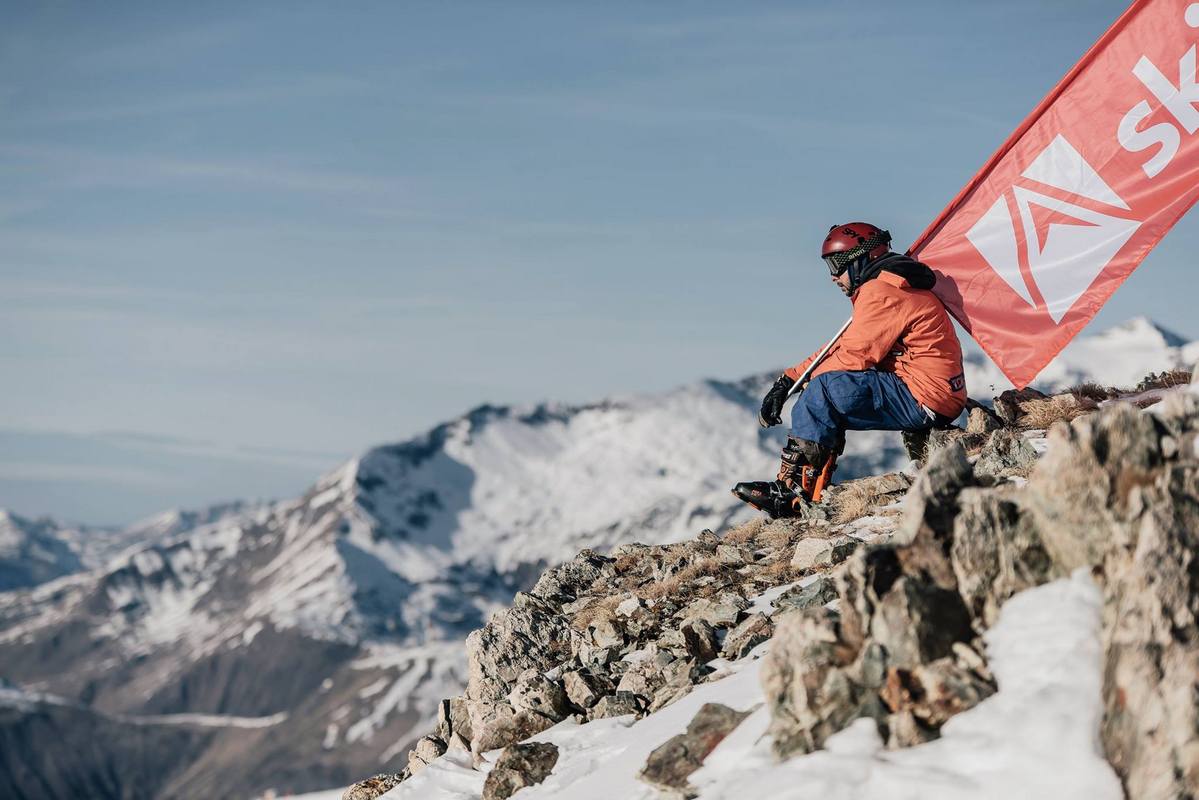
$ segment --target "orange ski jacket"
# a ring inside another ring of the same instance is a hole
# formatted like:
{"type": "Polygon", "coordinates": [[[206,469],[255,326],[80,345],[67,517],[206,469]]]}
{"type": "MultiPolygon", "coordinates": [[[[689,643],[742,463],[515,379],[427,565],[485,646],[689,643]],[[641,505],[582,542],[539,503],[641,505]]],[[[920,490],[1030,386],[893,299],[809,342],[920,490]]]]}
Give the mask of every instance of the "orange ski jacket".
{"type": "MultiPolygon", "coordinates": [[[[852,322],[813,373],[812,377],[831,371],[858,371],[870,369],[896,373],[923,407],[945,417],[956,418],[967,403],[961,346],[949,316],[941,302],[930,290],[936,278],[927,267],[905,256],[891,254],[880,258],[883,264],[878,275],[862,284],[851,297],[853,308],[852,322]]],[[[823,347],[807,359],[783,373],[796,381],[823,347]]]]}

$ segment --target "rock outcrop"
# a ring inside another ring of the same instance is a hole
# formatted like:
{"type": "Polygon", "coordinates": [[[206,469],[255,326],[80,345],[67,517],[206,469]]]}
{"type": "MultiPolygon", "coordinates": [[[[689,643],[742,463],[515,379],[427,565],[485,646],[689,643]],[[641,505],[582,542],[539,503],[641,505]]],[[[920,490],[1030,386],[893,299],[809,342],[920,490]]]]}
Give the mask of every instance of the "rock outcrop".
{"type": "Polygon", "coordinates": [[[968,649],[975,635],[969,610],[956,590],[956,582],[948,549],[960,491],[975,481],[961,446],[953,444],[935,452],[908,497],[907,513],[894,542],[867,546],[836,572],[839,611],[822,606],[794,611],[781,618],[762,672],[763,687],[772,715],[771,734],[779,757],[812,751],[857,717],[875,718],[884,737],[902,743],[932,738],[948,716],[942,709],[964,710],[995,691],[989,675],[956,663],[955,648],[968,649]]]}
{"type": "MultiPolygon", "coordinates": [[[[578,722],[655,713],[721,673],[724,661],[762,657],[761,680],[774,750],[779,759],[813,751],[856,719],[870,718],[889,748],[935,740],[945,722],[996,692],[981,640],[1005,601],[1020,591],[1089,568],[1103,590],[1105,663],[1103,747],[1131,797],[1189,797],[1199,792],[1199,395],[1175,392],[1149,413],[1121,402],[1061,416],[1044,442],[1022,425],[1070,403],[1024,391],[999,399],[996,415],[976,408],[966,430],[936,432],[927,443],[924,466],[914,480],[892,474],[835,486],[823,511],[800,520],[757,520],[719,537],[706,531],[695,540],[662,546],[626,545],[606,556],[589,551],[554,569],[468,640],[470,680],[466,694],[443,702],[437,731],[413,751],[401,780],[449,748],[469,749],[477,762],[504,748],[488,776],[486,797],[500,797],[545,779],[558,755],[551,745],[523,741],[567,718],[578,722]]],[[[709,703],[684,732],[662,743],[649,757],[639,777],[678,798],[694,794],[688,778],[746,713],[709,703]]]]}
{"type": "Polygon", "coordinates": [[[1045,456],[1034,466],[1025,489],[994,479],[1008,469],[1026,471],[1031,460],[1017,431],[994,430],[972,469],[959,440],[936,449],[908,498],[908,512],[893,543],[867,547],[836,572],[840,613],[821,608],[796,611],[779,621],[762,679],[774,718],[771,729],[779,756],[809,751],[859,716],[873,717],[892,746],[928,740],[946,720],[995,691],[974,637],[994,623],[1001,604],[1015,593],[1081,568],[1090,569],[1104,592],[1105,716],[1101,732],[1105,752],[1133,798],[1187,798],[1199,792],[1199,538],[1199,402],[1194,394],[1174,393],[1149,414],[1121,403],[1052,427],[1045,456]]]}
{"type": "Polygon", "coordinates": [[[688,782],[689,776],[701,766],[704,760],[715,748],[750,713],[736,710],[720,704],[709,703],[702,706],[688,725],[686,731],[670,739],[652,752],[640,774],[641,779],[676,796],[695,797],[694,791],[688,782]]]}
{"type": "Polygon", "coordinates": [[[1046,549],[1061,570],[1091,566],[1104,592],[1105,710],[1102,737],[1108,758],[1124,780],[1130,797],[1189,797],[1199,793],[1199,463],[1195,446],[1199,428],[1199,401],[1194,394],[1171,395],[1154,414],[1141,413],[1124,404],[1051,431],[1049,451],[1028,484],[1030,500],[1046,549]]]}
{"type": "Polygon", "coordinates": [[[505,800],[523,788],[541,783],[552,771],[559,757],[558,748],[552,744],[536,742],[513,744],[505,749],[488,775],[483,787],[482,800],[505,800]]]}
{"type": "Polygon", "coordinates": [[[409,776],[402,774],[380,774],[356,783],[347,789],[342,796],[342,800],[374,800],[397,786],[409,776]]]}

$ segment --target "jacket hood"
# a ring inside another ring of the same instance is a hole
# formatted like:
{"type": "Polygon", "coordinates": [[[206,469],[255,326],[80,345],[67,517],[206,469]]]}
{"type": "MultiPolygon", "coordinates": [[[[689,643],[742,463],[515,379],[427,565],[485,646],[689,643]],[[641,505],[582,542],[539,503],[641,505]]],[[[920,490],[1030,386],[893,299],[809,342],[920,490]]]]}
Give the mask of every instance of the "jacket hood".
{"type": "Polygon", "coordinates": [[[882,271],[890,272],[898,275],[906,280],[912,288],[925,290],[932,289],[936,282],[936,276],[928,266],[904,254],[891,252],[876,259],[867,266],[867,274],[862,282],[875,277],[882,271]]]}

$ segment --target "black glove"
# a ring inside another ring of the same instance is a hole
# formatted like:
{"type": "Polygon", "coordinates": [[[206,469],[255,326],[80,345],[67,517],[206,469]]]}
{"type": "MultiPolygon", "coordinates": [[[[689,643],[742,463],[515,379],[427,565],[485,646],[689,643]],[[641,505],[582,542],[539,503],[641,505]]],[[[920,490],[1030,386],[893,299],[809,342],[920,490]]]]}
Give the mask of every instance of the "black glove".
{"type": "Polygon", "coordinates": [[[759,423],[764,429],[782,423],[781,413],[789,392],[795,381],[783,373],[775,382],[764,398],[759,416],[759,423]]]}

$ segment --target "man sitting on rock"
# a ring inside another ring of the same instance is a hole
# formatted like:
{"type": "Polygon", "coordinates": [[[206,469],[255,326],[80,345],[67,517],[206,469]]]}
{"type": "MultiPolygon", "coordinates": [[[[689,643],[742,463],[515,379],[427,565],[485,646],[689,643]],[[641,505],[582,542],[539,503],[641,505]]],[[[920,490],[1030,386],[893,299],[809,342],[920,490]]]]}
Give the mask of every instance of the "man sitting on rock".
{"type": "MultiPolygon", "coordinates": [[[[833,279],[853,304],[853,320],[800,388],[792,410],[790,435],[782,453],[782,461],[776,481],[737,483],[734,495],[774,517],[796,516],[819,495],[808,477],[828,476],[844,444],[845,430],[896,430],[915,433],[950,425],[967,403],[961,347],[946,309],[931,290],[936,280],[931,268],[907,256],[889,251],[890,233],[866,222],[832,226],[821,251],[833,279]]],[[[763,400],[759,421],[764,428],[780,424],[783,406],[792,388],[820,352],[782,373],[763,400]]]]}

